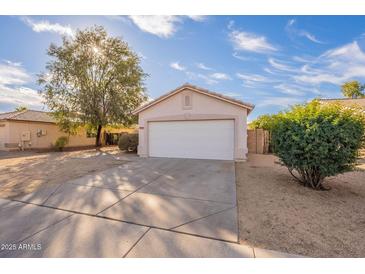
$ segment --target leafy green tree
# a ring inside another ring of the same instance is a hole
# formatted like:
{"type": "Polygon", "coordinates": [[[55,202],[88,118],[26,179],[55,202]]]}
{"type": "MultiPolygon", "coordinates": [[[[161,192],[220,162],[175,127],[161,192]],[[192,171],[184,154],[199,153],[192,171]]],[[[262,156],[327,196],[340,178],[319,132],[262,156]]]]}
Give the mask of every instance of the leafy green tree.
{"type": "Polygon", "coordinates": [[[279,158],[282,164],[286,166],[295,179],[305,186],[320,190],[326,189],[322,185],[324,178],[332,176],[354,169],[359,150],[364,144],[365,122],[365,116],[363,110],[355,108],[345,107],[334,103],[322,104],[315,100],[307,104],[294,106],[279,117],[272,130],[272,139],[273,151],[279,158]]]}
{"type": "Polygon", "coordinates": [[[19,106],[15,108],[15,111],[19,111],[18,112],[27,110],[28,108],[25,106],[19,106]]]}
{"type": "Polygon", "coordinates": [[[363,92],[365,87],[358,81],[350,81],[345,83],[341,86],[341,90],[343,94],[343,95],[349,98],[364,98],[365,96],[365,95],[363,92]]]}
{"type": "Polygon", "coordinates": [[[78,30],[74,38],[63,37],[63,43],[60,47],[52,43],[48,50],[48,54],[51,58],[46,67],[46,72],[40,75],[38,81],[42,88],[41,92],[48,107],[52,112],[62,130],[69,133],[73,134],[79,126],[86,126],[93,127],[97,133],[96,138],[96,147],[101,145],[101,131],[103,127],[113,124],[121,124],[127,126],[134,122],[136,118],[130,113],[147,99],[143,82],[146,75],[141,69],[139,57],[130,49],[127,43],[118,38],[109,37],[103,27],[96,26],[82,31],[78,30]]]}
{"type": "Polygon", "coordinates": [[[267,114],[261,115],[259,116],[249,124],[249,128],[252,129],[258,129],[258,128],[271,131],[277,119],[280,115],[280,113],[278,114],[271,115],[267,114]]]}

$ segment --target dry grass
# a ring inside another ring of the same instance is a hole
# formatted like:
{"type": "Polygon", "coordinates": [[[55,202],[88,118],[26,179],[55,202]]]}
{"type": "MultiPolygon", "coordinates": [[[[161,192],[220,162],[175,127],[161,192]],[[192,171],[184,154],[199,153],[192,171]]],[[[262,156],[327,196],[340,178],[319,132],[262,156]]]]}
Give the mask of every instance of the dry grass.
{"type": "MultiPolygon", "coordinates": [[[[242,243],[250,244],[254,246],[313,257],[365,257],[365,171],[355,171],[327,179],[325,184],[333,188],[329,191],[316,191],[300,186],[291,176],[285,168],[275,163],[276,159],[273,155],[257,155],[251,154],[247,163],[236,163],[236,174],[239,211],[240,239],[242,243]]],[[[364,161],[361,166],[364,168],[364,161]]]]}
{"type": "Polygon", "coordinates": [[[85,175],[91,172],[97,172],[124,163],[126,160],[122,152],[119,151],[117,147],[107,147],[100,150],[93,149],[77,151],[37,153],[35,152],[16,152],[6,153],[0,156],[0,198],[12,198],[32,192],[46,185],[57,184],[85,175]]]}

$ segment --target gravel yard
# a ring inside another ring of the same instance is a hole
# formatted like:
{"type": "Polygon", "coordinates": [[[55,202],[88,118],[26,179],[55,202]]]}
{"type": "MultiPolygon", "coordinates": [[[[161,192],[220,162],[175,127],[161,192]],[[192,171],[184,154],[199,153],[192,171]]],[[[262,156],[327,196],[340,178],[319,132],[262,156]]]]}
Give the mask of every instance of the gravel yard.
{"type": "Polygon", "coordinates": [[[360,160],[359,170],[326,179],[326,185],[333,188],[329,191],[315,191],[301,186],[292,178],[287,169],[276,163],[277,159],[274,155],[265,155],[251,154],[247,162],[236,163],[236,175],[239,216],[240,239],[241,243],[248,244],[258,247],[313,257],[365,257],[365,168],[364,159],[360,160]]]}
{"type": "Polygon", "coordinates": [[[43,153],[31,152],[2,152],[0,155],[0,198],[13,198],[17,196],[32,192],[46,185],[59,184],[75,178],[80,177],[89,173],[103,170],[118,165],[123,164],[126,160],[125,154],[116,147],[105,147],[100,150],[92,149],[75,151],[59,152],[47,152],[43,153]]]}

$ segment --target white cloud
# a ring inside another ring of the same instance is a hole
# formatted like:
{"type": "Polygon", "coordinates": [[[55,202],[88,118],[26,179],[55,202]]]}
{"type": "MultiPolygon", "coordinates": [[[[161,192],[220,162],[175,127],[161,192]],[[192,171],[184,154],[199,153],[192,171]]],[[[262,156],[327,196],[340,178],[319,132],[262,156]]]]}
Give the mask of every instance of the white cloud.
{"type": "Polygon", "coordinates": [[[42,98],[38,93],[37,91],[26,87],[13,87],[1,86],[0,84],[0,103],[17,106],[27,106],[28,108],[39,109],[43,106],[42,99],[42,98]]]}
{"type": "Polygon", "coordinates": [[[20,62],[15,62],[8,60],[4,59],[3,61],[7,64],[9,65],[18,67],[22,65],[22,63],[20,62]]]}
{"type": "Polygon", "coordinates": [[[314,61],[309,64],[305,64],[301,69],[299,74],[293,77],[296,81],[312,84],[330,83],[331,84],[339,85],[346,81],[358,78],[365,78],[365,54],[356,41],[334,49],[328,50],[314,61]]]}
{"type": "Polygon", "coordinates": [[[354,42],[344,45],[344,46],[329,50],[320,56],[320,58],[341,58],[342,60],[349,61],[365,62],[365,54],[360,48],[357,42],[355,40],[354,42]]]}
{"type": "Polygon", "coordinates": [[[297,69],[292,67],[286,63],[285,63],[281,61],[276,60],[272,58],[269,58],[268,61],[269,64],[274,68],[281,71],[293,72],[297,72],[299,70],[297,69]]]}
{"type": "Polygon", "coordinates": [[[30,82],[32,78],[21,65],[21,63],[6,60],[4,63],[0,63],[0,103],[17,106],[18,105],[23,105],[27,106],[31,108],[40,108],[42,105],[42,99],[38,92],[25,86],[26,84],[30,82]]]}
{"type": "Polygon", "coordinates": [[[278,74],[278,73],[273,71],[272,69],[265,67],[263,70],[268,73],[271,74],[276,75],[274,74],[278,74]]]}
{"type": "Polygon", "coordinates": [[[293,26],[291,25],[295,24],[296,20],[294,19],[290,19],[287,24],[287,26],[293,26]]]}
{"type": "Polygon", "coordinates": [[[134,24],[141,30],[148,33],[155,35],[161,38],[168,38],[174,35],[178,28],[178,24],[182,22],[184,18],[188,18],[192,20],[197,22],[201,22],[206,20],[206,16],[198,15],[179,16],[167,15],[131,15],[129,17],[134,24]]]}
{"type": "Polygon", "coordinates": [[[297,96],[301,96],[305,95],[305,91],[300,87],[293,85],[289,84],[285,84],[284,83],[274,86],[274,88],[279,90],[281,93],[289,95],[297,96]]]}
{"type": "Polygon", "coordinates": [[[58,23],[50,23],[49,21],[45,20],[39,21],[35,21],[31,19],[28,17],[23,17],[22,19],[27,25],[31,27],[33,31],[38,32],[49,32],[56,33],[62,35],[73,37],[75,33],[74,32],[74,31],[69,25],[65,26],[58,23]]]}
{"type": "Polygon", "coordinates": [[[196,66],[200,69],[205,70],[209,70],[207,71],[212,70],[213,70],[213,69],[209,67],[202,63],[197,63],[196,66]]]}
{"type": "Polygon", "coordinates": [[[248,57],[243,56],[238,54],[237,52],[233,52],[232,56],[237,59],[241,60],[242,61],[246,61],[251,59],[248,57]]]}
{"type": "Polygon", "coordinates": [[[261,75],[255,74],[249,74],[237,73],[236,75],[239,79],[252,82],[272,82],[266,77],[261,75]]]}
{"type": "Polygon", "coordinates": [[[323,44],[323,42],[317,39],[314,35],[309,33],[305,31],[302,31],[298,33],[300,36],[304,36],[305,37],[311,41],[317,43],[323,44]]]}
{"type": "Polygon", "coordinates": [[[235,24],[234,20],[230,20],[227,26],[227,29],[232,30],[233,30],[235,24]]]}
{"type": "Polygon", "coordinates": [[[307,57],[297,56],[293,56],[292,59],[293,60],[297,62],[304,63],[309,63],[313,61],[314,59],[311,57],[305,56],[307,57]]]}
{"type": "MultiPolygon", "coordinates": [[[[211,85],[213,85],[219,83],[220,81],[231,80],[231,77],[227,74],[219,72],[208,74],[198,73],[191,71],[190,71],[185,67],[181,65],[177,62],[174,62],[170,64],[171,68],[184,72],[186,76],[193,80],[203,80],[206,84],[211,85]]],[[[213,69],[206,66],[202,63],[196,63],[195,65],[199,68],[206,71],[209,71],[214,70],[213,69]]]]}
{"type": "Polygon", "coordinates": [[[303,101],[302,99],[293,97],[263,97],[265,98],[261,99],[257,105],[258,107],[275,106],[282,106],[280,107],[286,106],[284,107],[300,103],[304,102],[303,101]]]}
{"type": "Polygon", "coordinates": [[[150,33],[162,38],[167,38],[171,36],[176,32],[177,28],[176,22],[177,23],[181,21],[180,16],[160,15],[132,15],[128,17],[133,21],[133,23],[139,27],[142,31],[150,33]]]}
{"type": "Polygon", "coordinates": [[[211,78],[208,76],[202,74],[198,74],[197,77],[205,81],[205,83],[208,83],[206,84],[211,85],[219,83],[220,82],[216,80],[211,78]]]}
{"type": "Polygon", "coordinates": [[[295,36],[299,36],[304,37],[311,41],[315,43],[323,44],[323,42],[316,38],[315,35],[312,34],[305,30],[299,29],[297,29],[294,25],[296,24],[296,20],[294,19],[290,19],[287,24],[285,28],[285,29],[289,34],[290,35],[295,36]]]}
{"type": "Polygon", "coordinates": [[[199,79],[203,80],[205,83],[209,85],[213,85],[225,80],[231,80],[231,77],[228,75],[224,73],[214,73],[207,75],[200,73],[196,73],[189,71],[185,71],[185,74],[191,79],[195,79],[193,80],[199,79]]]}
{"type": "Polygon", "coordinates": [[[332,84],[338,86],[349,80],[361,80],[365,78],[365,52],[360,47],[357,41],[332,49],[328,50],[316,58],[311,56],[301,57],[295,56],[291,59],[294,61],[286,61],[269,58],[268,61],[271,67],[263,69],[269,73],[288,80],[288,81],[293,80],[301,85],[316,86],[323,84],[332,84]]]}
{"type": "Polygon", "coordinates": [[[235,98],[241,98],[244,96],[242,94],[231,92],[226,92],[228,93],[224,93],[223,95],[235,98]]]}
{"type": "Polygon", "coordinates": [[[233,45],[236,50],[249,51],[259,53],[268,53],[277,51],[278,49],[268,42],[266,37],[257,35],[252,33],[245,32],[234,30],[229,35],[230,40],[232,41],[233,45]]]}
{"type": "Polygon", "coordinates": [[[243,73],[236,73],[236,77],[241,80],[243,81],[243,86],[249,88],[261,88],[266,85],[269,84],[276,82],[276,80],[268,78],[262,75],[257,74],[243,73]]]}
{"type": "Polygon", "coordinates": [[[188,17],[194,21],[201,22],[205,21],[207,18],[207,16],[201,15],[187,15],[187,17],[188,17]]]}
{"type": "Polygon", "coordinates": [[[181,71],[185,71],[186,69],[185,67],[179,64],[179,62],[172,62],[171,64],[170,62],[170,67],[176,70],[181,71]]]}
{"type": "Polygon", "coordinates": [[[27,74],[27,73],[18,63],[14,64],[13,62],[7,60],[6,64],[0,64],[0,84],[1,86],[8,85],[20,85],[25,83],[29,81],[31,77],[27,74]]]}
{"type": "Polygon", "coordinates": [[[210,77],[214,79],[221,80],[229,80],[231,79],[230,76],[224,73],[222,73],[216,72],[218,73],[214,73],[210,74],[210,77]]]}

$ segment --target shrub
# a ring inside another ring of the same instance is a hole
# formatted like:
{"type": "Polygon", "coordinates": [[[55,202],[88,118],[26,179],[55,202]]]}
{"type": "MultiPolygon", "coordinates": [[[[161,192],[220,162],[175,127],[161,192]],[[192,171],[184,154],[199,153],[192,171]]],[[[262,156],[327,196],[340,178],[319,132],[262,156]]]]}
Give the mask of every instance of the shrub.
{"type": "Polygon", "coordinates": [[[273,127],[272,134],[272,139],[273,151],[279,158],[282,164],[286,166],[293,177],[303,185],[319,190],[325,189],[322,183],[325,177],[332,176],[354,169],[359,149],[364,145],[364,111],[359,109],[344,107],[337,104],[322,104],[315,100],[307,104],[294,106],[288,111],[281,114],[277,119],[273,127]]]}
{"type": "Polygon", "coordinates": [[[137,151],[138,143],[138,134],[134,134],[124,133],[119,137],[118,144],[119,149],[125,151],[131,152],[135,152],[137,151]]]}
{"type": "Polygon", "coordinates": [[[63,151],[64,147],[68,144],[68,137],[64,136],[59,137],[56,141],[54,145],[57,151],[63,151]]]}

